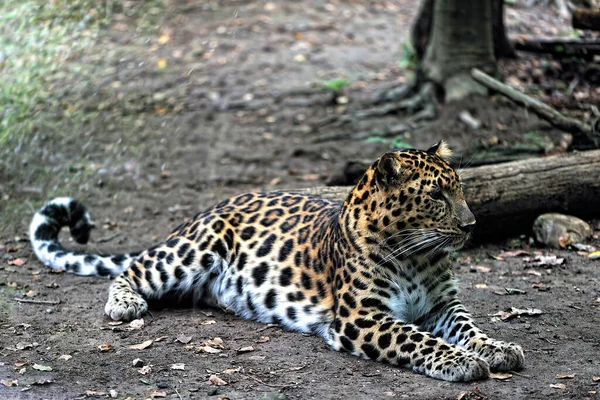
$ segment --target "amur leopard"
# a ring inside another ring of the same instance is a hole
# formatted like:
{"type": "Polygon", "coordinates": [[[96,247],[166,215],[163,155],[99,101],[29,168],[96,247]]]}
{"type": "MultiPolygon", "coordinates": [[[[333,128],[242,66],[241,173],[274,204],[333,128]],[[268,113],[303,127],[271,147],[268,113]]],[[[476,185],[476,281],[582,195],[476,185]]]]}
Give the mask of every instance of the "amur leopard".
{"type": "Polygon", "coordinates": [[[523,366],[524,358],[521,346],[492,339],[475,326],[468,312],[457,297],[457,287],[448,254],[461,248],[472,232],[476,221],[464,199],[458,175],[448,163],[451,152],[443,141],[424,151],[411,149],[388,152],[373,163],[342,204],[315,196],[288,192],[248,193],[223,201],[179,226],[160,244],[138,253],[115,255],[86,254],[67,250],[58,241],[59,229],[68,225],[76,242],[87,243],[92,226],[88,213],[78,201],[68,198],[58,198],[46,204],[34,217],[30,229],[31,242],[38,258],[50,268],[90,276],[117,276],[110,289],[104,313],[114,320],[129,320],[140,317],[147,311],[147,299],[160,300],[169,295],[187,294],[207,305],[226,309],[242,317],[320,336],[332,347],[369,359],[405,367],[435,378],[451,381],[468,381],[486,378],[493,371],[519,370],[523,366]]]}

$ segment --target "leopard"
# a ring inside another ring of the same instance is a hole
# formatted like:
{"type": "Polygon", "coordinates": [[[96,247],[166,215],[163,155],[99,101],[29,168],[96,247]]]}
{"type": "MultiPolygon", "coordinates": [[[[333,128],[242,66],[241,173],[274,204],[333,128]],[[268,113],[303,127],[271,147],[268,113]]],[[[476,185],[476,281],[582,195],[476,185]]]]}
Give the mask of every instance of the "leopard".
{"type": "Polygon", "coordinates": [[[164,241],[143,251],[124,254],[93,254],[67,250],[57,239],[61,228],[67,225],[75,241],[84,245],[89,239],[93,224],[88,211],[79,201],[64,196],[46,203],[32,218],[29,235],[35,254],[42,263],[51,268],[85,276],[113,277],[104,311],[110,319],[128,321],[148,313],[148,301],[160,302],[170,296],[191,296],[195,304],[220,308],[243,318],[260,322],[278,324],[285,329],[319,336],[333,349],[371,360],[409,369],[433,378],[455,382],[486,379],[491,372],[521,370],[525,361],[520,345],[491,338],[478,328],[458,296],[458,287],[451,258],[472,237],[476,220],[465,200],[459,175],[451,165],[452,152],[444,140],[426,150],[404,149],[386,152],[371,165],[342,203],[302,192],[284,191],[245,193],[225,200],[185,221],[174,229],[164,241]]]}

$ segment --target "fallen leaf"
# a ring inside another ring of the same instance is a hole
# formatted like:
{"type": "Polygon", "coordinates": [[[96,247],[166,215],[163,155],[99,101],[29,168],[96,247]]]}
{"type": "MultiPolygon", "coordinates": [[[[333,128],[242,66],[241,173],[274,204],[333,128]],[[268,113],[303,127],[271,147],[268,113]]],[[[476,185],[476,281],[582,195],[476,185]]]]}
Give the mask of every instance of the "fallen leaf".
{"type": "Polygon", "coordinates": [[[30,290],[24,294],[25,297],[30,298],[36,297],[39,293],[38,292],[33,290],[30,290]]]}
{"type": "Polygon", "coordinates": [[[472,269],[477,272],[486,273],[491,271],[491,268],[486,266],[478,265],[477,265],[472,268],[472,269]]]}
{"type": "Polygon", "coordinates": [[[28,260],[29,259],[17,258],[16,259],[9,261],[8,264],[11,265],[20,267],[26,264],[27,264],[28,260]]]}
{"type": "Polygon", "coordinates": [[[556,375],[556,379],[573,379],[575,376],[574,372],[573,374],[560,373],[556,375]]]}
{"type": "Polygon", "coordinates": [[[506,380],[512,378],[513,374],[509,373],[490,373],[489,377],[493,379],[500,380],[506,380]]]}
{"type": "Polygon", "coordinates": [[[170,40],[170,36],[167,34],[162,34],[158,39],[158,43],[161,44],[165,44],[169,42],[170,40]]]}
{"type": "Polygon", "coordinates": [[[524,309],[520,309],[512,307],[504,311],[500,311],[492,316],[498,316],[501,320],[506,321],[511,319],[522,315],[533,316],[542,314],[542,310],[530,308],[524,309]]]}
{"type": "Polygon", "coordinates": [[[157,66],[159,69],[163,69],[166,68],[167,64],[167,63],[166,59],[162,58],[157,61],[157,66]]]}
{"type": "Polygon", "coordinates": [[[107,325],[113,326],[117,326],[123,324],[123,321],[112,321],[107,323],[109,324],[107,325]]]}
{"type": "Polygon", "coordinates": [[[110,390],[109,391],[109,396],[112,398],[117,398],[118,396],[118,392],[116,390],[112,389],[110,390]]]}
{"type": "Polygon", "coordinates": [[[595,376],[592,378],[593,382],[600,382],[600,376],[595,376]]]}
{"type": "Polygon", "coordinates": [[[131,331],[133,330],[137,330],[141,329],[144,325],[144,319],[142,318],[138,319],[136,319],[131,321],[128,326],[127,330],[131,331]]]}
{"type": "Polygon", "coordinates": [[[139,350],[143,350],[151,346],[153,342],[153,340],[148,340],[139,344],[127,346],[129,347],[127,348],[139,350]]]}
{"type": "Polygon", "coordinates": [[[66,355],[61,355],[59,358],[60,360],[67,361],[71,359],[72,357],[73,356],[69,355],[64,354],[66,355]]]}
{"type": "Polygon", "coordinates": [[[550,384],[549,386],[552,388],[561,389],[563,390],[567,388],[567,386],[566,385],[562,383],[557,383],[559,384],[550,384]]]}
{"type": "Polygon", "coordinates": [[[516,257],[529,255],[531,254],[527,251],[523,250],[518,250],[514,251],[509,251],[503,252],[497,255],[496,257],[506,258],[511,257],[516,257]]]}
{"type": "Polygon", "coordinates": [[[5,385],[3,386],[9,387],[18,386],[18,380],[14,379],[16,380],[5,379],[7,380],[0,380],[0,384],[5,385]]]}
{"type": "Polygon", "coordinates": [[[20,360],[14,363],[15,367],[19,368],[22,367],[27,364],[27,361],[23,360],[20,360]]]}
{"type": "Polygon", "coordinates": [[[175,363],[171,365],[171,369],[176,370],[185,370],[185,364],[183,363],[175,363]]]}
{"type": "Polygon", "coordinates": [[[222,351],[222,350],[214,348],[210,346],[198,346],[196,350],[200,352],[208,353],[212,354],[221,353],[222,351]]]}
{"type": "Polygon", "coordinates": [[[146,378],[140,378],[140,382],[141,382],[147,385],[152,385],[152,382],[146,378]]]}
{"type": "Polygon", "coordinates": [[[145,375],[151,372],[152,370],[152,365],[148,364],[150,365],[146,365],[140,368],[138,371],[140,374],[145,375]]]}
{"type": "Polygon", "coordinates": [[[183,344],[187,344],[192,340],[192,336],[186,336],[182,334],[179,334],[176,338],[175,340],[183,344]]]}
{"type": "Polygon", "coordinates": [[[247,346],[240,348],[238,351],[238,353],[245,353],[255,351],[255,350],[253,346],[247,346]]]}
{"type": "Polygon", "coordinates": [[[589,254],[588,254],[587,258],[591,260],[593,260],[600,259],[600,251],[596,251],[589,254]]]}
{"type": "Polygon", "coordinates": [[[508,295],[513,295],[526,294],[526,292],[520,289],[513,288],[509,288],[505,287],[504,289],[508,295]]]}
{"type": "Polygon", "coordinates": [[[160,337],[159,337],[155,339],[154,338],[154,342],[160,342],[165,340],[168,339],[168,336],[162,336],[160,337]]]}
{"type": "Polygon", "coordinates": [[[215,375],[211,375],[208,380],[210,384],[217,386],[223,386],[228,384],[228,383],[215,375]]]}
{"type": "Polygon", "coordinates": [[[112,350],[112,345],[108,343],[104,342],[106,343],[103,343],[99,346],[98,347],[101,352],[107,352],[111,350],[112,350]]]}
{"type": "Polygon", "coordinates": [[[202,325],[209,325],[216,324],[216,321],[214,320],[207,320],[200,323],[202,325]]]}
{"type": "Polygon", "coordinates": [[[24,342],[18,342],[15,347],[19,350],[24,350],[29,349],[33,347],[33,345],[32,343],[24,342]]]}
{"type": "Polygon", "coordinates": [[[257,343],[265,343],[269,341],[270,339],[270,337],[268,336],[260,336],[260,337],[257,341],[257,343]]]}
{"type": "Polygon", "coordinates": [[[151,392],[150,396],[152,399],[157,398],[165,398],[167,397],[167,393],[164,391],[156,391],[152,393],[151,392]]]}
{"type": "Polygon", "coordinates": [[[542,276],[541,272],[533,270],[526,270],[525,273],[529,275],[540,276],[542,276]]]}
{"type": "Polygon", "coordinates": [[[224,349],[224,341],[219,337],[213,337],[215,338],[211,339],[204,343],[202,344],[217,348],[224,349]]]}
{"type": "Polygon", "coordinates": [[[48,372],[53,370],[52,367],[48,366],[40,365],[41,364],[36,364],[34,363],[32,367],[33,369],[41,371],[45,371],[48,372]]]}
{"type": "Polygon", "coordinates": [[[106,393],[97,391],[87,390],[86,389],[85,394],[88,397],[101,397],[106,396],[106,393]]]}
{"type": "Polygon", "coordinates": [[[560,258],[555,255],[537,255],[533,257],[524,257],[523,260],[527,263],[536,267],[542,267],[546,266],[550,267],[564,264],[565,258],[560,258]]]}
{"type": "Polygon", "coordinates": [[[236,367],[238,368],[231,368],[225,369],[225,370],[221,372],[225,374],[230,374],[234,373],[239,372],[241,371],[241,367],[236,367]]]}
{"type": "Polygon", "coordinates": [[[486,284],[475,284],[475,287],[479,289],[483,289],[488,287],[488,285],[486,284]]]}

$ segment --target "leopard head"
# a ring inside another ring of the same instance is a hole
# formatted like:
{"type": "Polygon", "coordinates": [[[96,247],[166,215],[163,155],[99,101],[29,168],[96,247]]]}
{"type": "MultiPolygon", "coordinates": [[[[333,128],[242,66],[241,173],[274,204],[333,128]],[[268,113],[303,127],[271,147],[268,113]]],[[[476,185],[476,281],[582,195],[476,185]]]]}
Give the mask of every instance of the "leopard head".
{"type": "Polygon", "coordinates": [[[356,186],[344,204],[343,216],[348,219],[346,224],[362,243],[367,246],[374,246],[395,257],[401,259],[417,255],[434,254],[440,252],[447,252],[461,248],[470,236],[475,226],[475,218],[465,201],[458,176],[448,162],[451,156],[451,151],[445,142],[441,141],[427,150],[399,150],[386,153],[371,166],[356,186]]]}

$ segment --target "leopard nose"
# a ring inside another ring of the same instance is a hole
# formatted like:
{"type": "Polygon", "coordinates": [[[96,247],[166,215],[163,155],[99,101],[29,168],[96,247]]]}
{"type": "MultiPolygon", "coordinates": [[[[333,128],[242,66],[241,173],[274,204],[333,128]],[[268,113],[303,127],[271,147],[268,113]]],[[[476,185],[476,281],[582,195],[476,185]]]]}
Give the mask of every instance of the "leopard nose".
{"type": "Polygon", "coordinates": [[[459,229],[466,233],[471,233],[474,231],[475,225],[475,221],[471,222],[470,222],[459,224],[459,229]]]}

